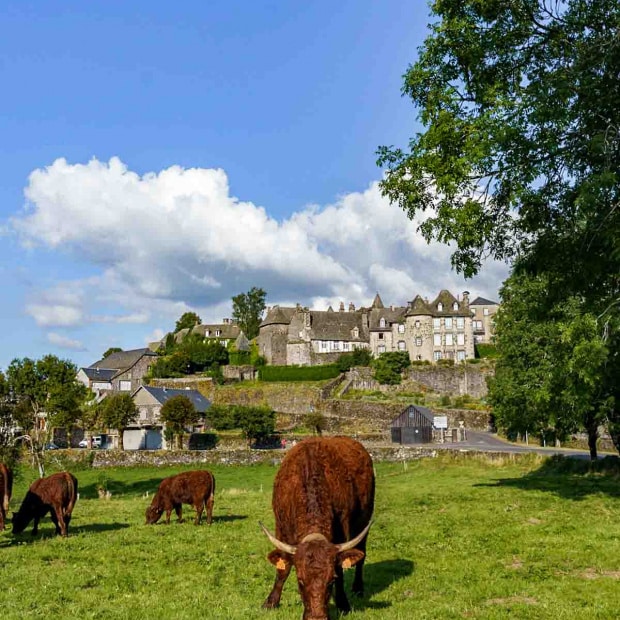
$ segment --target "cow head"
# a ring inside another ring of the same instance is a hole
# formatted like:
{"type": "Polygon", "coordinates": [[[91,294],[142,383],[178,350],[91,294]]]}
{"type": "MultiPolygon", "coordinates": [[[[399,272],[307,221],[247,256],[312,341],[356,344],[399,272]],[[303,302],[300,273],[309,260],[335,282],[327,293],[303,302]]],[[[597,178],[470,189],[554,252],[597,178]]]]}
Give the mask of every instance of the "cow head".
{"type": "Polygon", "coordinates": [[[338,569],[350,568],[364,558],[364,552],[354,548],[364,539],[370,528],[371,522],[363,531],[353,539],[345,543],[339,544],[330,543],[324,535],[316,533],[308,535],[296,546],[289,545],[278,540],[261,524],[263,531],[276,549],[268,554],[268,559],[279,571],[289,570],[291,565],[295,567],[298,583],[298,587],[304,606],[303,620],[326,620],[328,616],[328,604],[338,569]]]}
{"type": "Polygon", "coordinates": [[[14,514],[13,512],[11,521],[12,525],[12,530],[13,534],[19,534],[23,532],[28,525],[31,519],[26,517],[21,511],[14,514]]]}
{"type": "Polygon", "coordinates": [[[159,519],[163,513],[163,508],[155,504],[151,504],[146,510],[145,514],[146,518],[146,524],[155,524],[159,519]]]}

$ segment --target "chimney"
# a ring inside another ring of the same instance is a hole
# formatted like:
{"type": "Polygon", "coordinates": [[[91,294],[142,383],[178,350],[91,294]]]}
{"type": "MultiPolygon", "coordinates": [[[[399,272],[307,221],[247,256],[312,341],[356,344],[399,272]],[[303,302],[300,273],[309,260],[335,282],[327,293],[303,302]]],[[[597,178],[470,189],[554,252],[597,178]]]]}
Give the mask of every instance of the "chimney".
{"type": "Polygon", "coordinates": [[[350,312],[354,312],[355,310],[355,305],[351,302],[350,301],[348,311],[350,312]]]}
{"type": "Polygon", "coordinates": [[[339,310],[340,312],[344,312],[345,308],[344,303],[342,300],[340,303],[339,310]]]}
{"type": "Polygon", "coordinates": [[[228,324],[230,323],[230,319],[228,318],[223,318],[223,324],[228,324]]]}
{"type": "Polygon", "coordinates": [[[463,303],[468,305],[469,303],[469,291],[463,291],[463,303]]]}

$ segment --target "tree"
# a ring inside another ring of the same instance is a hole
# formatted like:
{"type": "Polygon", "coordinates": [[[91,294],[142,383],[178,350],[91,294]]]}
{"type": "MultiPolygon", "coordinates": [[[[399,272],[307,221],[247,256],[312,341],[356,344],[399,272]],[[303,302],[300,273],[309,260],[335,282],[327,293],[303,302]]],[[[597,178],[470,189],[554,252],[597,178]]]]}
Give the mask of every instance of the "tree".
{"type": "Polygon", "coordinates": [[[233,297],[232,300],[233,310],[232,315],[248,339],[251,340],[257,336],[259,332],[259,328],[266,305],[265,304],[266,292],[261,288],[253,287],[246,293],[242,293],[233,297]]]}
{"type": "Polygon", "coordinates": [[[392,385],[401,383],[402,372],[411,365],[411,362],[408,353],[404,351],[395,351],[393,352],[387,352],[382,354],[373,361],[374,377],[379,383],[392,385]]]}
{"type": "Polygon", "coordinates": [[[250,442],[254,441],[258,442],[269,437],[274,434],[276,418],[275,413],[270,407],[264,406],[250,406],[239,408],[236,412],[238,416],[238,423],[246,439],[250,442]]]}
{"type": "Polygon", "coordinates": [[[580,430],[587,431],[591,458],[596,459],[599,426],[606,420],[612,400],[605,384],[604,375],[611,352],[599,334],[596,318],[583,309],[580,299],[573,298],[559,305],[550,305],[546,296],[547,278],[516,275],[508,279],[502,290],[502,305],[496,317],[496,340],[500,356],[497,362],[494,377],[489,383],[489,400],[493,406],[496,424],[510,433],[539,434],[543,437],[563,439],[570,433],[580,430]]]}
{"type": "Polygon", "coordinates": [[[201,318],[194,312],[185,312],[177,321],[175,327],[174,333],[176,333],[183,329],[190,329],[196,326],[201,324],[201,318]]]}
{"type": "MultiPolygon", "coordinates": [[[[430,8],[437,19],[417,58],[405,75],[403,90],[418,108],[424,129],[410,141],[408,149],[380,147],[378,163],[386,169],[381,191],[413,218],[420,217],[420,230],[427,240],[455,243],[452,264],[468,277],[478,272],[485,257],[513,261],[513,274],[546,278],[546,318],[552,323],[564,303],[578,308],[572,318],[564,316],[564,339],[593,327],[600,342],[610,351],[619,351],[620,341],[620,136],[620,4],[615,0],[512,0],[435,0],[430,8]]],[[[609,429],[620,451],[620,390],[614,377],[620,374],[620,355],[607,355],[602,372],[595,371],[602,399],[608,403],[609,429]]],[[[564,367],[566,348],[557,347],[547,353],[560,356],[557,366],[564,367]]]]}
{"type": "Polygon", "coordinates": [[[345,372],[356,366],[369,366],[372,361],[372,354],[367,348],[355,348],[353,352],[342,353],[337,359],[336,364],[340,372],[345,372]]]}
{"type": "Polygon", "coordinates": [[[87,388],[76,379],[76,366],[70,361],[60,359],[53,355],[47,355],[36,361],[29,358],[14,359],[8,367],[6,379],[14,404],[12,415],[16,423],[29,433],[25,438],[29,441],[32,454],[38,466],[40,475],[44,476],[44,465],[41,456],[46,444],[50,441],[54,428],[71,428],[79,418],[81,406],[88,394],[87,388]]]}
{"type": "Polygon", "coordinates": [[[119,436],[119,449],[124,450],[123,434],[126,428],[137,420],[138,414],[138,410],[130,394],[126,393],[114,393],[104,398],[102,410],[102,422],[106,427],[116,429],[119,436]]]}
{"type": "Polygon", "coordinates": [[[176,395],[167,400],[162,406],[160,414],[161,419],[165,424],[170,434],[178,437],[178,448],[182,448],[182,438],[186,427],[196,424],[200,420],[200,415],[196,410],[194,405],[190,399],[183,395],[176,395]]]}
{"type": "Polygon", "coordinates": [[[114,353],[123,351],[122,348],[118,347],[109,347],[104,353],[102,359],[104,359],[114,353]]]}

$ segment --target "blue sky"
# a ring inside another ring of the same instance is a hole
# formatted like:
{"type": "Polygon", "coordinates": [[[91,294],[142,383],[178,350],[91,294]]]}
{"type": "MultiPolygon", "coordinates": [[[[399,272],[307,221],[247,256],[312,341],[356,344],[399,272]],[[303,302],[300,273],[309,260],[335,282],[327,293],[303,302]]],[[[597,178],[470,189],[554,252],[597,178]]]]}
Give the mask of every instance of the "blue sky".
{"type": "Polygon", "coordinates": [[[267,304],[298,302],[318,308],[341,301],[367,304],[378,290],[386,303],[402,304],[418,293],[434,296],[442,287],[495,298],[506,267],[490,264],[478,278],[466,283],[450,269],[449,248],[425,245],[413,224],[379,195],[375,150],[381,144],[405,145],[418,127],[415,108],[400,95],[402,76],[426,34],[428,11],[424,1],[250,2],[0,2],[0,61],[3,95],[0,105],[0,274],[3,282],[1,369],[14,358],[53,353],[82,365],[96,361],[107,347],[138,348],[168,330],[185,310],[196,310],[206,322],[230,316],[230,296],[259,285],[267,291],[267,304]]]}

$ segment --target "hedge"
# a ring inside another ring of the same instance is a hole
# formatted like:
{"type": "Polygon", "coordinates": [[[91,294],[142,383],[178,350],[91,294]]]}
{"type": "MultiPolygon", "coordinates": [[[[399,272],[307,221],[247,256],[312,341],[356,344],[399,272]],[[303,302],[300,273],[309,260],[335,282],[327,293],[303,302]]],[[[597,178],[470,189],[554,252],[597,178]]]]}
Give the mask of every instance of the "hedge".
{"type": "Polygon", "coordinates": [[[284,382],[291,381],[318,381],[331,379],[336,377],[341,373],[336,365],[322,365],[320,366],[264,366],[259,369],[259,379],[263,381],[270,382],[280,381],[284,382]]]}

